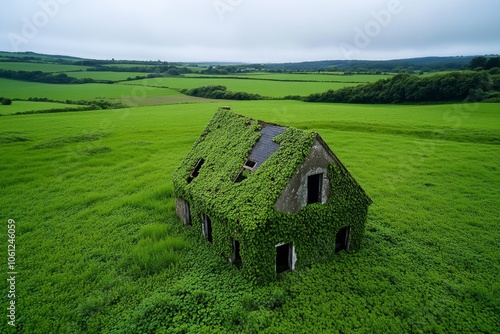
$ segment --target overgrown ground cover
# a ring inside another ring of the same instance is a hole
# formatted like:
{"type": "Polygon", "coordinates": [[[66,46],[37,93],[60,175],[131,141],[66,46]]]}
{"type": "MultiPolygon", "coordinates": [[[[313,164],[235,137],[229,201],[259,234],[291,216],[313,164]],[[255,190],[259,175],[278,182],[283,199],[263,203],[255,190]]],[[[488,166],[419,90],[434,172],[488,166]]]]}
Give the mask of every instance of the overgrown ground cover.
{"type": "MultiPolygon", "coordinates": [[[[362,250],[352,254],[341,253],[329,261],[286,275],[284,279],[265,286],[252,286],[242,278],[240,272],[228,264],[202,239],[201,229],[184,227],[175,216],[170,176],[220,103],[184,104],[76,113],[0,117],[0,148],[3,156],[0,166],[0,220],[16,220],[17,270],[16,324],[18,332],[31,333],[67,332],[72,333],[234,332],[365,333],[495,333],[500,327],[500,266],[498,217],[500,177],[499,166],[500,146],[499,104],[469,104],[423,106],[312,104],[290,101],[229,102],[235,112],[272,122],[318,131],[373,200],[362,250]]],[[[7,284],[2,285],[2,306],[7,304],[7,284]]],[[[13,332],[4,319],[0,324],[0,332],[13,332]]],[[[1,232],[6,241],[6,227],[1,232]]]]}

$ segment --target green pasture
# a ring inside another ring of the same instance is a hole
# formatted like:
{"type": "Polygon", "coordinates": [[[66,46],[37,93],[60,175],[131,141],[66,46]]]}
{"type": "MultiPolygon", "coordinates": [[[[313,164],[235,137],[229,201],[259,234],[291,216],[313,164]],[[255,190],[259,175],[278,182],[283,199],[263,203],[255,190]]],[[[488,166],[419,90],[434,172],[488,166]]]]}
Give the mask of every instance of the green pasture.
{"type": "Polygon", "coordinates": [[[203,77],[203,78],[181,77],[153,78],[134,81],[130,84],[138,85],[167,87],[175,89],[188,89],[212,85],[222,85],[227,87],[229,91],[251,93],[269,97],[283,97],[289,95],[298,95],[305,96],[314,93],[323,92],[329,89],[336,89],[348,86],[358,85],[355,83],[327,82],[306,82],[260,80],[244,79],[226,78],[221,76],[203,77]]]}
{"type": "Polygon", "coordinates": [[[153,69],[156,65],[139,64],[129,63],[109,63],[111,64],[102,65],[105,67],[118,67],[123,68],[140,67],[150,67],[153,69]]]}
{"type": "Polygon", "coordinates": [[[112,72],[90,71],[84,71],[82,72],[67,72],[66,74],[69,76],[74,77],[79,79],[88,78],[105,81],[105,80],[114,81],[123,81],[129,78],[134,78],[137,76],[145,76],[150,73],[127,72],[112,72]]]}
{"type": "Polygon", "coordinates": [[[31,71],[54,72],[66,72],[85,71],[88,67],[84,66],[72,65],[54,64],[46,63],[22,62],[0,62],[0,69],[6,70],[19,71],[31,71]]]}
{"type": "MultiPolygon", "coordinates": [[[[426,106],[311,104],[294,101],[230,101],[234,112],[272,122],[318,132],[373,200],[360,252],[341,254],[304,270],[289,273],[282,279],[266,286],[252,286],[242,278],[240,272],[215,253],[201,235],[201,229],[184,227],[176,217],[170,177],[221,102],[152,106],[73,113],[0,117],[0,172],[1,220],[16,220],[16,320],[18,333],[137,333],[141,332],[234,333],[495,333],[500,327],[500,231],[498,227],[500,134],[499,104],[466,104],[426,106]]],[[[0,323],[0,333],[14,333],[5,320],[0,323]]],[[[7,237],[5,227],[2,232],[5,249],[7,237]]],[[[1,302],[5,311],[8,300],[4,297],[1,302]]],[[[6,296],[7,282],[1,285],[6,296]]]]}
{"type": "MultiPolygon", "coordinates": [[[[359,84],[377,81],[377,80],[386,79],[393,75],[387,74],[374,75],[366,74],[359,74],[345,75],[342,73],[280,73],[256,72],[255,73],[235,74],[229,74],[227,76],[245,79],[273,80],[280,81],[293,81],[316,82],[332,82],[355,83],[359,83],[359,84]]],[[[224,78],[224,75],[203,75],[203,77],[224,78]]],[[[198,74],[187,74],[186,77],[201,76],[198,74]]]]}
{"type": "Polygon", "coordinates": [[[13,114],[18,112],[37,111],[53,109],[72,108],[80,107],[77,105],[72,105],[60,103],[43,102],[27,101],[13,101],[11,105],[0,105],[0,115],[8,115],[13,114]]]}
{"type": "Polygon", "coordinates": [[[0,96],[11,98],[27,99],[31,97],[36,98],[45,98],[62,101],[71,100],[85,100],[104,99],[122,103],[130,106],[178,103],[198,101],[204,101],[203,99],[199,99],[183,95],[173,90],[166,88],[116,84],[100,84],[96,83],[88,84],[62,85],[31,82],[25,82],[0,78],[0,96]]]}

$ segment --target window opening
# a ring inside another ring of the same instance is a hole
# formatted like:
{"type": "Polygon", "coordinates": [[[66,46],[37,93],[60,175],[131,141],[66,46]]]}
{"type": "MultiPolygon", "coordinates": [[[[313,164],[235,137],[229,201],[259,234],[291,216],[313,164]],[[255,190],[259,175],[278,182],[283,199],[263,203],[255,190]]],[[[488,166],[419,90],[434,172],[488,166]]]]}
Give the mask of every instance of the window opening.
{"type": "Polygon", "coordinates": [[[237,240],[232,239],[232,254],[231,263],[237,267],[237,268],[241,268],[242,266],[242,262],[240,252],[240,242],[237,240]]]}
{"type": "Polygon", "coordinates": [[[255,161],[249,159],[245,162],[244,167],[249,168],[251,169],[255,167],[256,163],[255,161]]]}
{"type": "Polygon", "coordinates": [[[248,159],[246,161],[236,177],[233,181],[233,183],[236,183],[241,182],[247,178],[253,170],[256,165],[256,162],[252,160],[248,159]]]}
{"type": "Polygon", "coordinates": [[[207,240],[208,242],[212,243],[212,224],[210,219],[207,215],[203,214],[202,215],[202,228],[203,234],[207,240]]]}
{"type": "Polygon", "coordinates": [[[350,225],[349,227],[344,227],[338,231],[336,237],[335,252],[339,252],[343,250],[349,251],[349,237],[351,229],[350,225]]]}
{"type": "Polygon", "coordinates": [[[190,206],[189,202],[185,201],[185,205],[184,210],[185,208],[185,224],[189,226],[193,226],[192,225],[191,213],[190,206]]]}
{"type": "Polygon", "coordinates": [[[293,247],[292,243],[289,243],[277,246],[276,247],[276,273],[280,273],[292,270],[292,261],[293,247]]]}
{"type": "Polygon", "coordinates": [[[198,176],[199,172],[205,161],[204,159],[200,159],[197,163],[192,171],[188,177],[187,182],[190,183],[198,176]]]}
{"type": "Polygon", "coordinates": [[[308,176],[307,185],[307,204],[319,203],[321,202],[323,174],[324,173],[318,173],[320,174],[316,174],[308,176]]]}

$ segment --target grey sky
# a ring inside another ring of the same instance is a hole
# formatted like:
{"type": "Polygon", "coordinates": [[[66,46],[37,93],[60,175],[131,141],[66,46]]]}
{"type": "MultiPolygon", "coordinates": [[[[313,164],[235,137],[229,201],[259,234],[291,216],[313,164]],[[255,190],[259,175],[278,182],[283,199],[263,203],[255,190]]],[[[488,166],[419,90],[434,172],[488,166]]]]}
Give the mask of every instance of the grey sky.
{"type": "Polygon", "coordinates": [[[176,61],[214,61],[279,62],[336,59],[388,59],[429,56],[500,54],[500,0],[356,0],[289,0],[285,1],[257,0],[144,0],[140,1],[110,0],[1,0],[0,8],[3,15],[0,24],[0,51],[29,51],[103,59],[130,59],[176,61]]]}

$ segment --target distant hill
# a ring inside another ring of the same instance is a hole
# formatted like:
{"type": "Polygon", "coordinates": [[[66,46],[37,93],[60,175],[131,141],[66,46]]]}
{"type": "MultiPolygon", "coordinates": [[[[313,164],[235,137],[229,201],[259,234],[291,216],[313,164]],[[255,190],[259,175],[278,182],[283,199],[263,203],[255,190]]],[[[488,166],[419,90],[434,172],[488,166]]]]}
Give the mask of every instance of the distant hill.
{"type": "Polygon", "coordinates": [[[33,52],[8,52],[0,51],[0,61],[23,61],[56,62],[62,61],[65,62],[70,62],[79,61],[83,60],[83,58],[61,55],[55,55],[41,54],[33,52]]]}
{"type": "MultiPolygon", "coordinates": [[[[253,68],[257,70],[272,71],[315,71],[374,72],[378,71],[385,72],[418,71],[423,71],[427,72],[436,71],[459,70],[465,69],[470,62],[475,56],[456,56],[452,57],[430,57],[403,59],[386,60],[382,61],[378,60],[330,60],[312,61],[289,63],[273,63],[247,64],[239,62],[186,62],[185,64],[191,65],[196,64],[202,67],[215,66],[227,66],[253,68]]],[[[165,64],[169,62],[155,61],[117,60],[101,60],[89,59],[60,55],[53,55],[41,54],[33,52],[0,52],[0,61],[46,62],[55,63],[76,63],[91,66],[107,64],[123,64],[152,65],[165,64]]]]}
{"type": "Polygon", "coordinates": [[[453,57],[430,57],[403,59],[385,60],[328,60],[291,63],[264,64],[265,68],[271,70],[296,71],[323,71],[336,69],[340,71],[367,72],[371,72],[379,70],[383,72],[400,72],[397,70],[407,70],[409,69],[417,71],[434,71],[457,70],[465,69],[474,56],[457,56],[453,57]]]}

